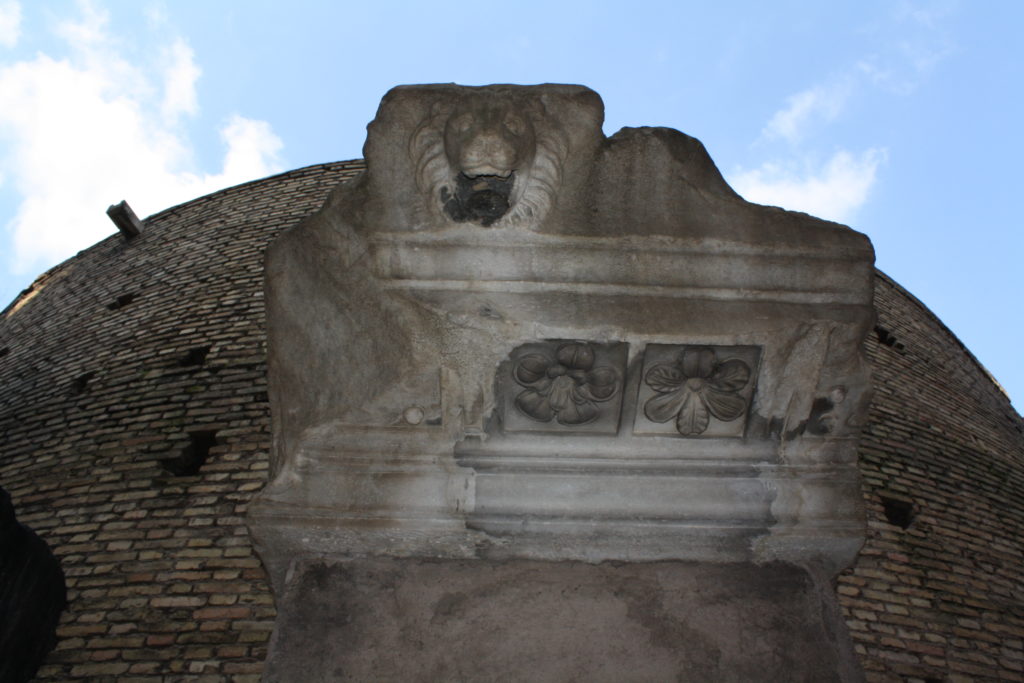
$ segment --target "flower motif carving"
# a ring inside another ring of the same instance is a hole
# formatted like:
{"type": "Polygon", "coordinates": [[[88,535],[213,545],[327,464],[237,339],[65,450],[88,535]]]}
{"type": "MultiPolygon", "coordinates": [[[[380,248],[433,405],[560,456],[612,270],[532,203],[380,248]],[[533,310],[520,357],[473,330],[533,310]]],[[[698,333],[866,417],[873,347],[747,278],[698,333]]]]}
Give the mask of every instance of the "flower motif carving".
{"type": "Polygon", "coordinates": [[[515,363],[512,373],[514,380],[525,389],[516,396],[514,404],[523,415],[538,422],[549,422],[553,419],[563,425],[585,425],[598,419],[602,413],[598,404],[612,399],[620,389],[621,379],[617,370],[608,366],[595,366],[596,352],[590,344],[574,342],[559,345],[552,356],[542,353],[533,353],[523,356],[515,363]]]}
{"type": "Polygon", "coordinates": [[[677,431],[684,436],[695,436],[706,432],[712,416],[726,422],[737,419],[746,412],[748,399],[741,394],[750,380],[751,370],[747,362],[734,358],[719,363],[715,350],[709,347],[688,346],[679,354],[674,362],[654,365],[645,375],[644,382],[657,393],[644,404],[644,415],[653,422],[664,423],[674,419],[677,431]]]}

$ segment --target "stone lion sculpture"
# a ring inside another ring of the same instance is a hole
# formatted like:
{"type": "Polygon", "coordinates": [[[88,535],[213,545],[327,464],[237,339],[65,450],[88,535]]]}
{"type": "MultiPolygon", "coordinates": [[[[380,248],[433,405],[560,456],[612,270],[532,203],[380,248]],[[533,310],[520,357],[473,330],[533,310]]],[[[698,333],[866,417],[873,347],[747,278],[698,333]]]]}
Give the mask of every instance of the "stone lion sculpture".
{"type": "Polygon", "coordinates": [[[439,199],[446,215],[456,222],[477,222],[486,227],[493,225],[518,226],[543,218],[550,208],[562,177],[562,166],[569,151],[567,139],[560,127],[550,125],[545,121],[546,109],[542,100],[533,100],[517,111],[501,100],[456,108],[449,103],[436,105],[433,113],[416,131],[411,140],[410,153],[415,166],[417,185],[426,196],[439,199]]]}
{"type": "Polygon", "coordinates": [[[590,166],[602,140],[603,105],[596,93],[584,87],[563,85],[466,87],[447,85],[395,87],[383,100],[376,119],[370,126],[365,151],[368,162],[368,196],[375,196],[375,189],[388,188],[392,197],[403,197],[402,206],[378,207],[384,219],[373,229],[421,230],[468,222],[483,227],[539,229],[558,203],[564,205],[575,196],[565,181],[590,166]]]}
{"type": "MultiPolygon", "coordinates": [[[[362,232],[398,232],[436,230],[457,225],[547,233],[618,237],[629,234],[750,239],[749,224],[765,225],[761,238],[800,241],[791,216],[784,219],[787,235],[773,229],[778,217],[747,204],[730,188],[699,141],[676,130],[655,127],[625,128],[609,138],[602,133],[603,103],[597,93],[583,86],[565,85],[469,87],[443,84],[394,87],[384,98],[369,128],[364,153],[369,168],[361,182],[345,189],[345,204],[365,207],[351,222],[362,232]],[[710,222],[692,209],[711,204],[728,205],[727,211],[710,211],[730,218],[710,222]]],[[[820,220],[806,229],[820,233],[820,220]]]]}

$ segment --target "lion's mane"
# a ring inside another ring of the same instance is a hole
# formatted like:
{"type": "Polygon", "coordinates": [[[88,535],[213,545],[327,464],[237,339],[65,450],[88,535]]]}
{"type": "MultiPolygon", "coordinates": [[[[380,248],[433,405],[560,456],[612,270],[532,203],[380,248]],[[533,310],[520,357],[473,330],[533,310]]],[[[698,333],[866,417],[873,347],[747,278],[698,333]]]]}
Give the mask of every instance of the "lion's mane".
{"type": "MultiPolygon", "coordinates": [[[[551,206],[562,179],[563,164],[569,152],[569,143],[564,133],[550,121],[542,102],[532,102],[520,113],[528,117],[534,128],[536,148],[528,168],[517,168],[508,212],[497,221],[494,227],[536,227],[544,220],[551,206]]],[[[452,105],[445,103],[434,104],[432,113],[417,129],[411,138],[409,151],[415,168],[417,186],[424,195],[434,215],[444,215],[441,206],[442,190],[453,186],[456,177],[461,170],[447,156],[444,141],[445,127],[454,110],[452,105]]]]}

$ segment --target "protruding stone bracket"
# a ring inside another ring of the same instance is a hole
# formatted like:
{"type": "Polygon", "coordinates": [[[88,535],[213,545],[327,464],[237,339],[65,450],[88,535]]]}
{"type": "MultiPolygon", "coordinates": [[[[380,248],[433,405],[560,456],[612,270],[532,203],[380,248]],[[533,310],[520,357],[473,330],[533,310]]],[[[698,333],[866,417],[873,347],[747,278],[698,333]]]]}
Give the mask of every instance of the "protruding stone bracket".
{"type": "Polygon", "coordinates": [[[107,214],[126,240],[130,240],[138,236],[142,230],[143,224],[134,212],[125,199],[119,203],[108,207],[107,214]]]}

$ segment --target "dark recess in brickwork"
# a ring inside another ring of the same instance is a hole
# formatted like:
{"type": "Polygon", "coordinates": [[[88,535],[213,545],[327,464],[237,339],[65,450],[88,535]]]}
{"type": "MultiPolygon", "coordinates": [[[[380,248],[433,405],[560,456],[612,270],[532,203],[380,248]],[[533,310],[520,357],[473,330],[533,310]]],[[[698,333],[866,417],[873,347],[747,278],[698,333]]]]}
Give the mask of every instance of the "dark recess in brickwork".
{"type": "Polygon", "coordinates": [[[880,326],[875,326],[874,331],[879,342],[884,345],[902,351],[904,348],[903,344],[898,342],[895,336],[888,330],[880,326]]]}
{"type": "Polygon", "coordinates": [[[88,371],[75,377],[70,386],[70,393],[73,395],[77,395],[87,392],[89,382],[95,377],[96,373],[93,371],[88,371]]]}
{"type": "Polygon", "coordinates": [[[128,293],[119,296],[112,302],[107,305],[107,308],[112,311],[118,310],[127,306],[134,302],[135,296],[133,293],[128,293]]]}
{"type": "Polygon", "coordinates": [[[188,445],[184,447],[179,455],[173,458],[161,460],[164,469],[177,476],[193,476],[197,474],[209,456],[210,450],[218,445],[216,431],[208,430],[190,432],[188,445]]]}
{"type": "MultiPolygon", "coordinates": [[[[0,366],[0,479],[10,492],[20,520],[47,541],[64,566],[70,603],[58,629],[59,642],[39,672],[40,680],[258,680],[276,610],[244,522],[248,502],[267,480],[270,425],[265,363],[262,253],[272,238],[321,206],[330,189],[363,169],[359,161],[309,167],[215,193],[151,216],[130,247],[116,234],[42,275],[0,315],[0,347],[16,349],[0,366]],[[131,307],[113,317],[105,307],[115,292],[139,294],[131,307]],[[87,394],[72,395],[67,388],[87,371],[99,373],[84,382],[87,394]]],[[[983,367],[923,305],[881,273],[876,281],[877,330],[864,344],[874,372],[874,398],[859,450],[869,536],[855,565],[840,575],[836,591],[868,681],[927,680],[1024,680],[1024,423],[983,367]],[[886,499],[912,503],[907,526],[886,509],[886,499]]]]}
{"type": "Polygon", "coordinates": [[[911,525],[914,515],[914,507],[912,502],[880,494],[880,499],[883,506],[883,512],[889,523],[902,529],[906,529],[911,525]]]}
{"type": "Polygon", "coordinates": [[[202,366],[205,362],[205,360],[211,349],[211,346],[202,346],[189,349],[179,361],[179,365],[183,367],[202,366]]]}

